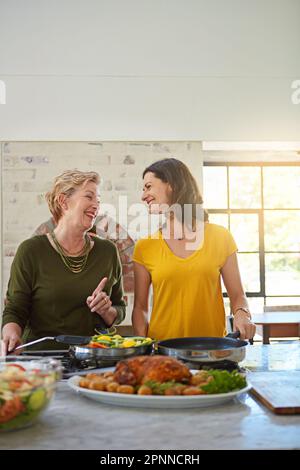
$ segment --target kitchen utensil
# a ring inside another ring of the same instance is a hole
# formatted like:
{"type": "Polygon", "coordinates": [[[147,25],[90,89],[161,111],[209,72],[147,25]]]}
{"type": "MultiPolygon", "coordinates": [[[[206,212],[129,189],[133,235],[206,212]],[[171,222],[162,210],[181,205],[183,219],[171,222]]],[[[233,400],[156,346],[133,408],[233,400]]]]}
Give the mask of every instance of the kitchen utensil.
{"type": "Polygon", "coordinates": [[[91,338],[90,336],[83,336],[63,335],[54,336],[54,337],[49,336],[38,339],[21,345],[17,347],[12,351],[9,352],[11,353],[19,349],[22,349],[28,346],[42,342],[48,340],[53,340],[60,343],[72,345],[88,344],[90,342],[91,338]]]}
{"type": "Polygon", "coordinates": [[[237,339],[241,333],[237,331],[222,338],[218,337],[192,337],[178,338],[160,341],[157,344],[157,351],[159,354],[171,356],[184,361],[200,363],[206,363],[224,361],[224,360],[236,363],[242,361],[245,357],[246,351],[246,347],[249,343],[247,341],[237,339]]]}

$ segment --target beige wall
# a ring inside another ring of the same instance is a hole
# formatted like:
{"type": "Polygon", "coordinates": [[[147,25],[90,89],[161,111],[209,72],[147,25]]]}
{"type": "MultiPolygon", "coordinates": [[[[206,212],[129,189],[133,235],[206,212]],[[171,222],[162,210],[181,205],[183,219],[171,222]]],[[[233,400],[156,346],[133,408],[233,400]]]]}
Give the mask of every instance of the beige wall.
{"type": "Polygon", "coordinates": [[[5,81],[7,93],[6,105],[0,105],[0,139],[7,140],[263,140],[300,140],[300,106],[292,103],[292,83],[300,78],[299,29],[300,0],[84,0],[8,0],[0,0],[0,80],[5,81]]]}

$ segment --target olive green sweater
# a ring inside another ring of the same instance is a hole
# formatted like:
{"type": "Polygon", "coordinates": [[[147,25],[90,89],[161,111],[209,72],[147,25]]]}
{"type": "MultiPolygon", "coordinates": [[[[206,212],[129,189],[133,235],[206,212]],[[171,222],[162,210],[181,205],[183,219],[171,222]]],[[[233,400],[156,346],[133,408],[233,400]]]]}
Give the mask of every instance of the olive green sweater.
{"type": "MultiPolygon", "coordinates": [[[[2,326],[13,321],[22,327],[24,343],[46,336],[56,336],[61,334],[76,335],[95,335],[95,328],[103,323],[102,318],[96,313],[92,313],[86,303],[87,297],[91,295],[103,277],[108,278],[104,291],[109,295],[112,302],[112,306],[116,308],[118,315],[115,323],[119,323],[125,318],[125,303],[123,297],[121,266],[116,246],[110,241],[94,237],[94,245],[89,254],[86,265],[81,273],[72,273],[64,264],[59,254],[51,245],[46,235],[39,235],[22,242],[17,251],[11,269],[7,293],[7,303],[4,310],[2,326]]],[[[50,341],[34,345],[31,349],[60,349],[69,347],[50,341]]]]}

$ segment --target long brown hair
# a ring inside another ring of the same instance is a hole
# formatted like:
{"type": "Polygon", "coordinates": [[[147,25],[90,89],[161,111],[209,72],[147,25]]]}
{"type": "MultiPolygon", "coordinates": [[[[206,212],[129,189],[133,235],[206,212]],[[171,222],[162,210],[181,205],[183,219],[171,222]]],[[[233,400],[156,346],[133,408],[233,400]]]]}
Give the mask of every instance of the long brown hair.
{"type": "MultiPolygon", "coordinates": [[[[189,203],[192,207],[193,218],[196,218],[197,211],[196,207],[203,204],[203,199],[196,181],[189,169],[182,161],[174,158],[166,158],[161,160],[160,160],[153,163],[146,168],[143,173],[143,179],[146,173],[151,172],[162,181],[169,184],[172,189],[172,204],[179,204],[182,209],[182,213],[184,213],[184,205],[189,203]]],[[[204,222],[208,221],[208,213],[204,208],[204,222]]]]}

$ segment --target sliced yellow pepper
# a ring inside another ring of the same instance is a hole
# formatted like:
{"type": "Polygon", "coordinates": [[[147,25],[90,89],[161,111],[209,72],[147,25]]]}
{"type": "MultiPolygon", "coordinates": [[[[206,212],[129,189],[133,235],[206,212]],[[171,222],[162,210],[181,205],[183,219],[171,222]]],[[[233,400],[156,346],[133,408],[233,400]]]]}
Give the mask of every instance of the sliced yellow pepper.
{"type": "Polygon", "coordinates": [[[103,340],[107,341],[111,341],[111,337],[110,336],[106,336],[105,335],[101,336],[98,336],[97,339],[99,341],[103,340]]]}
{"type": "Polygon", "coordinates": [[[122,346],[126,348],[128,347],[132,347],[136,345],[135,341],[133,340],[127,340],[123,342],[122,346]]]}

